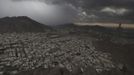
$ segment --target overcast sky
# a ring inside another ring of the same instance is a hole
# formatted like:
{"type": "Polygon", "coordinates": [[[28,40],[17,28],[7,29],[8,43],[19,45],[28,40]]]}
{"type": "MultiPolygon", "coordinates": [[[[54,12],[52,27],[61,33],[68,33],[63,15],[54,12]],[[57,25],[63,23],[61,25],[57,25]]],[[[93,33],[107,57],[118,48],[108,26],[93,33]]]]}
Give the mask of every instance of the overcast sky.
{"type": "Polygon", "coordinates": [[[134,23],[134,0],[0,0],[0,17],[11,16],[28,16],[37,21],[46,24],[58,24],[74,22],[111,22],[121,22],[134,23]]]}

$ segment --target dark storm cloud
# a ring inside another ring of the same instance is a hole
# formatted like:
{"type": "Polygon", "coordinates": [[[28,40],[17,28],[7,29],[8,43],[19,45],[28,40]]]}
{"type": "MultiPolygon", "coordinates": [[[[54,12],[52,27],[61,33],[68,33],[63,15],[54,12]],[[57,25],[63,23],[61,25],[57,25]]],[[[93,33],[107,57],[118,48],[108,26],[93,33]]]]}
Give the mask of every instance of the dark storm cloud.
{"type": "Polygon", "coordinates": [[[134,22],[134,16],[133,18],[134,14],[134,0],[83,0],[80,5],[81,5],[81,9],[82,7],[84,12],[85,10],[89,15],[93,14],[91,15],[95,15],[99,17],[95,20],[102,20],[107,21],[105,20],[113,21],[113,22],[118,20],[122,22],[129,22],[127,21],[132,22],[134,22]]]}
{"type": "Polygon", "coordinates": [[[27,16],[33,18],[33,19],[45,24],[60,24],[73,22],[74,18],[77,17],[77,11],[74,6],[70,5],[72,4],[63,3],[65,4],[61,3],[57,3],[56,1],[56,3],[52,1],[38,0],[0,0],[0,17],[11,16],[27,16]]]}
{"type": "MultiPolygon", "coordinates": [[[[48,16],[41,16],[40,13],[38,14],[34,14],[35,16],[39,18],[36,18],[32,16],[34,15],[30,15],[31,16],[35,19],[37,20],[45,23],[46,19],[47,19],[51,22],[50,20],[53,18],[54,24],[56,21],[57,23],[64,22],[62,23],[70,22],[74,21],[74,18],[76,22],[79,21],[90,21],[88,22],[97,21],[107,21],[114,22],[118,21],[125,22],[134,22],[134,0],[2,0],[0,2],[1,3],[2,1],[5,2],[5,6],[6,5],[8,1],[11,1],[13,3],[20,3],[30,1],[38,1],[42,3],[44,3],[49,7],[46,7],[47,11],[52,12],[56,12],[56,14],[54,13],[47,15],[49,14],[45,14],[48,16]],[[49,8],[50,5],[50,9],[55,10],[55,11],[48,10],[49,8]],[[59,18],[57,22],[57,18],[57,17],[59,18]],[[44,17],[48,17],[48,18],[44,18],[44,17]],[[49,19],[50,16],[51,19],[49,19]],[[39,16],[41,17],[38,17],[39,16]]],[[[41,14],[44,15],[46,10],[42,11],[40,10],[39,12],[45,12],[41,14]]],[[[5,8],[3,7],[4,8],[0,8],[0,10],[5,8]]],[[[12,10],[14,10],[13,8],[12,10]]],[[[1,16],[1,12],[0,14],[1,16]]],[[[29,14],[27,15],[29,16],[29,14]]],[[[39,4],[40,6],[40,3],[39,4]]]]}
{"type": "MultiPolygon", "coordinates": [[[[134,0],[52,0],[54,1],[55,1],[54,3],[58,2],[56,3],[58,3],[62,2],[60,3],[67,3],[71,4],[77,8],[78,11],[79,9],[79,13],[77,13],[81,15],[80,18],[81,19],[85,21],[93,21],[91,20],[95,21],[93,20],[99,21],[103,21],[101,20],[107,21],[116,22],[117,20],[121,22],[134,22],[134,0]]],[[[51,1],[51,0],[48,0],[50,1],[51,1]]]]}

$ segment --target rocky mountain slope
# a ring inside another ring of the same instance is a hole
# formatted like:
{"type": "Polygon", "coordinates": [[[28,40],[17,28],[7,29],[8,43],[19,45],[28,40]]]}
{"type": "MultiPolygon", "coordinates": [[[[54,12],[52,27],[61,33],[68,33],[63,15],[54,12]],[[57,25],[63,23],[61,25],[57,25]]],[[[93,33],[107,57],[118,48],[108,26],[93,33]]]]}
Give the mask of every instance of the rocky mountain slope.
{"type": "Polygon", "coordinates": [[[24,16],[19,16],[21,17],[5,17],[0,19],[0,33],[5,33],[10,32],[8,33],[15,32],[44,32],[45,30],[49,30],[50,28],[49,27],[39,23],[33,20],[28,17],[24,16]]]}

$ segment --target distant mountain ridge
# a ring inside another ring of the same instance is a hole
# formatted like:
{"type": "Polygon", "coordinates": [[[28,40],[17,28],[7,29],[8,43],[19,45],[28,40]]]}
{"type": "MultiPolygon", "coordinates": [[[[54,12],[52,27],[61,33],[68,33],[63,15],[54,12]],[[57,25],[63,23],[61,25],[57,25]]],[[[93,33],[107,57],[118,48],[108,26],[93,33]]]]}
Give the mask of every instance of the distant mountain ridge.
{"type": "Polygon", "coordinates": [[[35,21],[28,17],[24,16],[20,16],[18,17],[8,17],[0,18],[0,33],[5,33],[10,32],[8,33],[13,32],[43,32],[50,29],[48,26],[42,24],[35,21]]]}
{"type": "Polygon", "coordinates": [[[64,24],[60,25],[52,26],[48,26],[35,21],[30,18],[26,16],[20,16],[16,17],[8,17],[0,18],[0,33],[5,33],[20,32],[44,32],[50,30],[50,31],[54,29],[54,30],[56,29],[57,31],[57,29],[63,32],[69,31],[74,32],[87,32],[91,29],[95,29],[102,30],[100,29],[104,30],[105,28],[98,26],[79,26],[73,23],[64,24]]]}

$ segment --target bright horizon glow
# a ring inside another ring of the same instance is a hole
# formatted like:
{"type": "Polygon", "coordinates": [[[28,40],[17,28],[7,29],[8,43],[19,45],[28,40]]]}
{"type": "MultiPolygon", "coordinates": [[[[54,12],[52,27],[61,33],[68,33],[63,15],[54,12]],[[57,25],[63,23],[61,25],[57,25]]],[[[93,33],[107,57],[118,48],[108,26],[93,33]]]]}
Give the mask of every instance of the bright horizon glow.
{"type": "MultiPolygon", "coordinates": [[[[113,28],[117,28],[119,25],[118,23],[105,23],[98,22],[94,23],[75,23],[76,25],[83,26],[95,26],[95,25],[107,27],[113,28]]],[[[130,29],[134,29],[134,24],[130,24],[124,23],[122,24],[122,28],[130,29]]]]}

